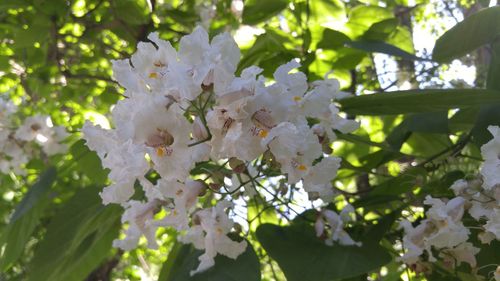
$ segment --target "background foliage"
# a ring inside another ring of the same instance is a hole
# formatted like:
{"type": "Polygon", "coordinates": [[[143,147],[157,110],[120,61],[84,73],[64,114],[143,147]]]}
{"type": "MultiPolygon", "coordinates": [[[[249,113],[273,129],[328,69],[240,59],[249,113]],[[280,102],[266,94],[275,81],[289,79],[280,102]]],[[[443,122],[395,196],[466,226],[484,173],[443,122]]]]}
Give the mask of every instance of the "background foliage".
{"type": "MultiPolygon", "coordinates": [[[[243,54],[239,69],[255,64],[265,69],[264,75],[271,77],[277,65],[299,57],[304,72],[314,81],[332,70],[344,90],[357,97],[341,100],[341,108],[351,117],[361,121],[362,127],[353,134],[340,135],[333,149],[344,160],[335,185],[357,209],[360,223],[354,226],[352,235],[366,242],[362,248],[327,247],[315,238],[305,213],[290,221],[284,219],[287,209],[266,208],[266,203],[256,201],[249,209],[250,231],[243,236],[254,246],[235,261],[222,257],[217,258],[215,267],[191,280],[330,280],[409,280],[452,280],[468,278],[463,267],[449,273],[437,264],[432,276],[417,276],[395,261],[399,251],[393,247],[402,236],[394,223],[398,217],[422,216],[422,198],[429,194],[436,197],[452,195],[448,188],[454,180],[476,173],[481,156],[478,147],[490,138],[485,128],[492,124],[500,125],[500,44],[500,7],[488,8],[489,1],[321,0],[232,1],[78,0],[2,0],[0,6],[0,93],[20,106],[20,115],[49,114],[56,124],[66,126],[71,135],[67,141],[71,147],[66,155],[33,159],[26,167],[28,175],[0,174],[0,280],[188,280],[188,273],[200,252],[176,243],[175,233],[163,229],[157,237],[164,242],[157,252],[142,247],[129,253],[111,248],[111,241],[119,235],[121,209],[115,206],[102,206],[97,193],[107,181],[107,171],[102,169],[98,157],[79,140],[79,130],[87,118],[104,124],[111,105],[121,98],[122,90],[112,78],[110,59],[130,58],[139,41],[144,41],[153,30],[175,45],[181,36],[191,32],[197,24],[203,23],[212,35],[228,30],[234,34],[243,54]],[[450,74],[453,67],[472,69],[470,78],[450,74]],[[436,41],[434,50],[423,48],[420,40],[436,41]],[[449,26],[464,20],[445,33],[449,26]]],[[[481,249],[480,265],[499,262],[499,244],[492,243],[489,249],[481,249]]]]}

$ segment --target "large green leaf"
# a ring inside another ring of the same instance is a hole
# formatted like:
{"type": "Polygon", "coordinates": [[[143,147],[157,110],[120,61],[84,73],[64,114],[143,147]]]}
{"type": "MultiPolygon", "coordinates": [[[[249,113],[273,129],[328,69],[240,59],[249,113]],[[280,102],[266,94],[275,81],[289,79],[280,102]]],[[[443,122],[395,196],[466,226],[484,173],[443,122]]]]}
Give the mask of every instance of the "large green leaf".
{"type": "Polygon", "coordinates": [[[115,205],[103,206],[98,195],[99,188],[90,187],[79,190],[62,208],[55,216],[47,228],[47,232],[37,249],[28,270],[28,281],[49,280],[76,280],[82,280],[107,257],[111,246],[112,240],[117,237],[120,225],[119,220],[121,208],[115,205]]]}
{"type": "Polygon", "coordinates": [[[34,208],[39,201],[45,195],[52,185],[56,177],[56,168],[50,168],[42,174],[36,183],[32,186],[23,199],[16,208],[13,215],[12,214],[11,223],[15,222],[22,217],[27,213],[33,208],[34,208]]]}
{"type": "Polygon", "coordinates": [[[108,171],[102,167],[101,161],[98,156],[95,152],[90,150],[85,144],[85,140],[78,140],[70,147],[70,151],[77,166],[76,169],[83,173],[92,180],[92,182],[96,184],[100,184],[104,185],[107,179],[108,171]]]}
{"type": "Polygon", "coordinates": [[[492,7],[480,11],[468,17],[464,20],[456,25],[441,36],[437,41],[433,50],[433,59],[440,62],[447,62],[464,55],[483,45],[493,41],[500,33],[500,7],[492,7]]]}
{"type": "Polygon", "coordinates": [[[270,18],[277,14],[281,11],[286,8],[288,4],[288,0],[275,0],[271,1],[263,0],[250,0],[245,2],[245,6],[243,11],[242,20],[243,24],[253,25],[257,24],[270,18]]]}
{"type": "Polygon", "coordinates": [[[288,281],[301,281],[306,280],[327,281],[352,277],[375,270],[390,261],[391,257],[386,250],[376,243],[367,242],[360,247],[354,246],[339,246],[341,245],[328,246],[316,237],[313,228],[305,224],[301,224],[285,227],[269,224],[263,224],[257,230],[257,238],[270,256],[277,262],[284,273],[288,281]]]}
{"type": "Polygon", "coordinates": [[[319,48],[328,49],[337,49],[343,47],[345,43],[351,41],[351,40],[348,36],[341,32],[336,30],[325,28],[322,35],[322,40],[318,43],[317,47],[319,48]]]}
{"type": "Polygon", "coordinates": [[[362,35],[366,31],[374,24],[388,19],[393,18],[393,13],[389,10],[382,7],[376,6],[358,5],[351,9],[348,16],[350,20],[345,24],[345,28],[349,31],[349,35],[352,39],[362,35]]]}
{"type": "Polygon", "coordinates": [[[455,89],[445,90],[429,89],[427,90],[418,90],[398,91],[392,92],[358,96],[344,99],[339,101],[344,111],[351,114],[370,115],[403,114],[407,113],[428,112],[432,112],[458,108],[465,108],[479,105],[492,104],[496,104],[500,105],[500,91],[476,89],[455,89]]]}
{"type": "Polygon", "coordinates": [[[177,243],[171,251],[162,269],[158,281],[183,281],[187,280],[194,281],[257,281],[261,280],[260,265],[258,257],[249,242],[245,252],[239,256],[236,260],[220,255],[215,258],[215,265],[206,271],[195,275],[191,277],[190,272],[198,266],[199,262],[198,257],[204,252],[196,249],[190,245],[184,245],[177,243]]]}
{"type": "Polygon", "coordinates": [[[500,77],[500,43],[499,41],[495,41],[491,46],[491,58],[488,72],[486,86],[488,89],[500,91],[500,79],[497,78],[500,77]]]}
{"type": "Polygon", "coordinates": [[[4,230],[0,239],[0,247],[5,244],[5,248],[0,257],[0,270],[6,270],[20,257],[24,250],[29,239],[43,214],[43,211],[50,201],[49,197],[47,196],[50,189],[56,178],[56,169],[50,168],[41,175],[39,179],[31,188],[17,207],[8,225],[4,230]]]}
{"type": "Polygon", "coordinates": [[[416,60],[425,61],[428,59],[421,58],[407,52],[402,49],[390,44],[380,41],[350,41],[345,43],[347,46],[367,52],[374,53],[381,53],[410,60],[416,60]]]}
{"type": "Polygon", "coordinates": [[[425,183],[427,172],[424,168],[418,167],[410,167],[403,173],[397,176],[387,180],[374,187],[370,194],[374,196],[380,196],[385,195],[389,196],[394,195],[399,195],[411,191],[415,188],[420,186],[425,183]]]}

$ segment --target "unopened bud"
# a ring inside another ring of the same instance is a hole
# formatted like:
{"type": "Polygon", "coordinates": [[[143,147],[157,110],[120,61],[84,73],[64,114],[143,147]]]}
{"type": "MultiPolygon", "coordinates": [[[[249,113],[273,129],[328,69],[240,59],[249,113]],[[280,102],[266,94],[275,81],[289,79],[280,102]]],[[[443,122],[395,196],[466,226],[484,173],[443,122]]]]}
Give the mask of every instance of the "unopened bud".
{"type": "Polygon", "coordinates": [[[237,233],[237,234],[242,232],[242,226],[238,223],[234,223],[233,228],[234,228],[234,232],[237,233]]]}
{"type": "Polygon", "coordinates": [[[234,157],[233,157],[229,159],[229,165],[234,172],[238,174],[241,173],[243,173],[246,169],[245,163],[242,161],[234,157]]]}
{"type": "Polygon", "coordinates": [[[201,224],[201,220],[200,216],[196,213],[192,216],[192,224],[195,225],[199,225],[201,224]]]}
{"type": "Polygon", "coordinates": [[[288,191],[288,187],[284,181],[280,181],[278,191],[281,196],[287,195],[286,194],[288,191]]]}
{"type": "Polygon", "coordinates": [[[333,153],[333,149],[330,146],[328,142],[324,142],[320,145],[322,145],[322,149],[323,153],[328,154],[329,154],[333,153]]]}
{"type": "Polygon", "coordinates": [[[281,169],[280,168],[281,166],[279,162],[277,162],[275,157],[269,149],[265,151],[263,155],[263,161],[271,168],[281,169]]]}
{"type": "Polygon", "coordinates": [[[216,183],[209,183],[208,186],[211,190],[217,191],[221,189],[220,188],[222,187],[222,184],[216,183]]]}
{"type": "Polygon", "coordinates": [[[198,141],[206,140],[209,136],[206,126],[204,125],[199,117],[197,117],[194,119],[193,126],[193,134],[194,138],[198,141]]]}
{"type": "Polygon", "coordinates": [[[207,184],[204,182],[200,180],[195,180],[197,181],[189,181],[188,184],[188,188],[195,190],[197,191],[195,193],[198,195],[196,196],[200,196],[200,197],[205,195],[208,188],[207,184]]]}
{"type": "Polygon", "coordinates": [[[319,199],[320,197],[318,192],[308,192],[308,198],[311,202],[312,201],[319,199]]]}

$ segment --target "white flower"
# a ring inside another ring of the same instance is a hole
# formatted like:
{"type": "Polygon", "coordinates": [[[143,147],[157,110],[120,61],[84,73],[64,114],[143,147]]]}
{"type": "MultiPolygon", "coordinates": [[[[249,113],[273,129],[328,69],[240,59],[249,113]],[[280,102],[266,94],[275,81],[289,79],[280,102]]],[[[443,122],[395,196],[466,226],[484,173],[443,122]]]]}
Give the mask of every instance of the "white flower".
{"type": "Polygon", "coordinates": [[[194,82],[198,85],[203,85],[208,86],[213,84],[216,92],[224,91],[234,77],[234,73],[240,57],[240,51],[233,38],[227,33],[220,34],[213,38],[210,45],[208,35],[203,28],[198,26],[192,33],[181,38],[179,50],[179,57],[182,62],[191,66],[193,75],[194,82]]]}
{"type": "Polygon", "coordinates": [[[9,125],[10,121],[10,117],[15,111],[16,113],[17,108],[11,101],[7,101],[2,98],[0,98],[0,125],[9,125]]]}
{"type": "Polygon", "coordinates": [[[428,222],[429,221],[425,220],[420,224],[416,227],[413,227],[411,223],[406,220],[400,221],[400,228],[404,228],[403,245],[406,251],[403,256],[400,257],[400,261],[401,260],[408,264],[413,264],[417,262],[419,258],[423,253],[426,247],[424,240],[428,226],[428,222]]]}
{"type": "Polygon", "coordinates": [[[50,156],[55,154],[64,153],[68,148],[66,144],[61,142],[70,135],[67,133],[66,128],[61,126],[51,127],[50,135],[41,137],[38,134],[37,141],[40,142],[45,153],[50,156]]]}
{"type": "Polygon", "coordinates": [[[427,216],[438,230],[432,233],[425,238],[427,244],[440,248],[451,248],[463,242],[467,241],[470,231],[465,227],[461,221],[462,216],[463,216],[465,200],[461,197],[457,197],[445,203],[441,200],[427,196],[423,204],[432,205],[432,206],[426,213],[427,216]]]}
{"type": "Polygon", "coordinates": [[[296,68],[300,67],[300,64],[294,60],[292,60],[285,64],[278,67],[273,76],[276,82],[272,87],[279,88],[282,93],[286,99],[284,103],[297,104],[301,100],[308,87],[307,78],[304,73],[300,72],[290,73],[290,71],[296,68]]]}
{"type": "Polygon", "coordinates": [[[341,159],[337,157],[325,157],[318,163],[308,170],[307,174],[302,178],[304,179],[303,184],[304,190],[310,193],[317,193],[320,198],[325,202],[329,202],[335,194],[334,190],[332,186],[331,182],[335,177],[340,166],[341,159]]]}
{"type": "Polygon", "coordinates": [[[134,144],[131,140],[123,141],[118,138],[114,130],[105,130],[97,126],[93,126],[87,121],[82,130],[84,136],[90,149],[95,150],[102,161],[103,167],[110,169],[109,178],[115,183],[104,189],[101,195],[104,204],[113,203],[123,204],[133,195],[134,189],[134,184],[137,179],[142,178],[149,169],[149,165],[145,159],[146,147],[144,144],[134,144]]]}
{"type": "Polygon", "coordinates": [[[453,265],[453,267],[459,266],[461,262],[467,263],[473,268],[475,268],[477,263],[475,256],[481,250],[478,248],[473,246],[473,243],[466,242],[461,244],[451,249],[447,249],[443,251],[440,255],[443,259],[453,265]]]}
{"type": "Polygon", "coordinates": [[[322,150],[317,137],[306,125],[297,126],[288,122],[283,122],[272,129],[267,137],[262,140],[262,145],[266,147],[267,146],[281,165],[282,172],[287,174],[289,183],[296,183],[309,172],[307,171],[312,168],[313,161],[322,155],[322,150]]]}
{"type": "Polygon", "coordinates": [[[338,242],[341,245],[345,245],[349,246],[352,245],[361,246],[361,242],[357,242],[352,239],[349,235],[343,228],[346,221],[343,218],[333,211],[327,209],[323,209],[320,213],[315,224],[315,228],[317,237],[322,237],[326,231],[324,228],[326,222],[330,227],[330,232],[327,239],[325,241],[326,245],[332,246],[334,241],[338,242]]]}
{"type": "Polygon", "coordinates": [[[154,219],[153,218],[158,204],[157,200],[146,203],[133,200],[127,203],[126,209],[122,217],[122,223],[128,222],[129,226],[125,233],[126,234],[126,238],[122,240],[113,240],[113,246],[129,251],[135,248],[141,236],[144,235],[147,239],[148,247],[152,249],[158,249],[155,234],[158,227],[148,222],[154,219]]]}
{"type": "Polygon", "coordinates": [[[156,223],[157,225],[166,226],[172,226],[178,230],[187,230],[189,221],[188,217],[198,200],[199,195],[206,190],[205,184],[198,181],[186,180],[186,183],[181,183],[174,180],[170,180],[160,179],[157,184],[157,188],[165,198],[173,199],[173,207],[168,215],[156,223]]]}
{"type": "Polygon", "coordinates": [[[500,281],[500,266],[498,266],[495,271],[494,274],[495,281],[500,281]]]}
{"type": "Polygon", "coordinates": [[[484,229],[488,232],[493,234],[496,238],[498,240],[500,240],[500,208],[495,208],[494,211],[489,214],[487,223],[484,225],[484,229]]]}
{"type": "Polygon", "coordinates": [[[458,179],[460,180],[456,180],[451,186],[450,189],[452,189],[455,195],[458,196],[462,194],[468,187],[469,185],[467,181],[463,179],[458,179]]]}
{"type": "Polygon", "coordinates": [[[233,223],[225,213],[225,209],[233,205],[227,201],[219,201],[216,206],[198,211],[195,215],[199,221],[199,225],[196,225],[189,229],[186,235],[179,239],[185,243],[193,243],[196,248],[205,250],[204,254],[199,257],[200,263],[196,270],[190,272],[191,275],[204,271],[213,266],[215,262],[214,259],[218,253],[233,259],[235,259],[246,250],[247,244],[245,240],[238,242],[232,240],[226,235],[233,228],[233,223]]]}
{"type": "Polygon", "coordinates": [[[483,176],[484,182],[483,186],[485,190],[490,190],[496,185],[500,183],[500,179],[498,171],[500,167],[500,157],[499,159],[500,151],[500,128],[497,126],[489,126],[488,129],[493,136],[493,139],[488,142],[481,147],[481,153],[483,157],[484,162],[481,168],[481,173],[483,176]]]}
{"type": "Polygon", "coordinates": [[[23,125],[18,128],[15,134],[15,138],[25,141],[31,141],[36,140],[38,135],[45,136],[50,135],[50,130],[51,124],[50,117],[39,115],[29,117],[24,121],[23,125]]]}

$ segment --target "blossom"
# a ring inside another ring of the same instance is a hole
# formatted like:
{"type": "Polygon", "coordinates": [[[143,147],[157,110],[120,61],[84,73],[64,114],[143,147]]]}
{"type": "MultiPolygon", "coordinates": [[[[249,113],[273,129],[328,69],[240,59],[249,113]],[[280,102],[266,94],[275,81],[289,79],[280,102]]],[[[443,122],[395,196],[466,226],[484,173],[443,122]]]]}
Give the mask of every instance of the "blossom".
{"type": "Polygon", "coordinates": [[[214,37],[210,44],[207,32],[201,27],[197,27],[192,33],[183,37],[180,42],[179,53],[179,57],[181,61],[191,66],[191,70],[195,84],[208,86],[214,84],[214,90],[218,92],[222,90],[231,82],[234,77],[234,73],[240,57],[240,51],[233,38],[227,33],[220,34],[214,37]]]}
{"type": "Polygon", "coordinates": [[[488,129],[493,136],[493,139],[488,142],[481,147],[481,153],[483,157],[484,161],[480,171],[484,179],[483,187],[487,190],[491,190],[494,186],[500,183],[500,180],[498,170],[500,166],[500,161],[499,157],[500,153],[500,128],[497,126],[489,126],[488,129]]]}
{"type": "MultiPolygon", "coordinates": [[[[346,215],[343,216],[338,214],[331,210],[325,209],[320,212],[318,217],[315,223],[315,229],[317,237],[321,237],[326,233],[325,226],[327,223],[330,227],[330,231],[325,240],[325,243],[330,246],[332,246],[334,241],[338,242],[341,245],[345,245],[349,246],[352,245],[361,246],[361,242],[354,241],[344,229],[344,224],[350,220],[346,215]]],[[[348,207],[348,212],[352,210],[348,207]]]]}
{"type": "Polygon", "coordinates": [[[180,238],[182,242],[193,243],[194,247],[198,249],[203,249],[206,251],[199,257],[200,263],[196,269],[190,272],[191,275],[204,271],[214,265],[214,259],[217,254],[221,254],[233,259],[235,259],[246,250],[247,244],[245,240],[238,242],[232,240],[227,235],[231,230],[233,226],[233,221],[225,214],[225,209],[233,205],[227,201],[219,201],[216,206],[206,209],[201,210],[196,213],[196,217],[199,223],[189,229],[186,235],[180,238]]]}
{"type": "Polygon", "coordinates": [[[38,115],[29,117],[24,121],[23,125],[18,128],[15,134],[15,138],[25,141],[31,141],[36,140],[38,136],[45,136],[50,135],[50,131],[51,123],[50,118],[47,116],[38,115]]]}
{"type": "Polygon", "coordinates": [[[144,235],[147,239],[149,248],[154,249],[158,247],[155,236],[157,227],[147,222],[152,220],[159,201],[152,201],[145,203],[139,201],[131,200],[126,205],[126,209],[121,219],[122,223],[128,222],[129,226],[125,234],[126,238],[122,240],[113,240],[113,246],[126,250],[130,250],[136,247],[141,236],[144,235]]]}
{"type": "Polygon", "coordinates": [[[341,159],[337,157],[325,157],[318,163],[312,167],[304,177],[303,185],[305,190],[310,193],[316,193],[323,201],[328,202],[332,199],[335,194],[334,190],[332,186],[331,182],[336,175],[337,171],[340,166],[341,159]]]}
{"type": "Polygon", "coordinates": [[[308,171],[312,166],[313,161],[322,155],[321,145],[319,144],[318,139],[306,125],[302,125],[296,126],[295,124],[287,122],[283,122],[272,129],[267,137],[262,140],[262,145],[268,147],[281,165],[282,172],[287,174],[289,183],[296,183],[309,172],[308,171]]]}

